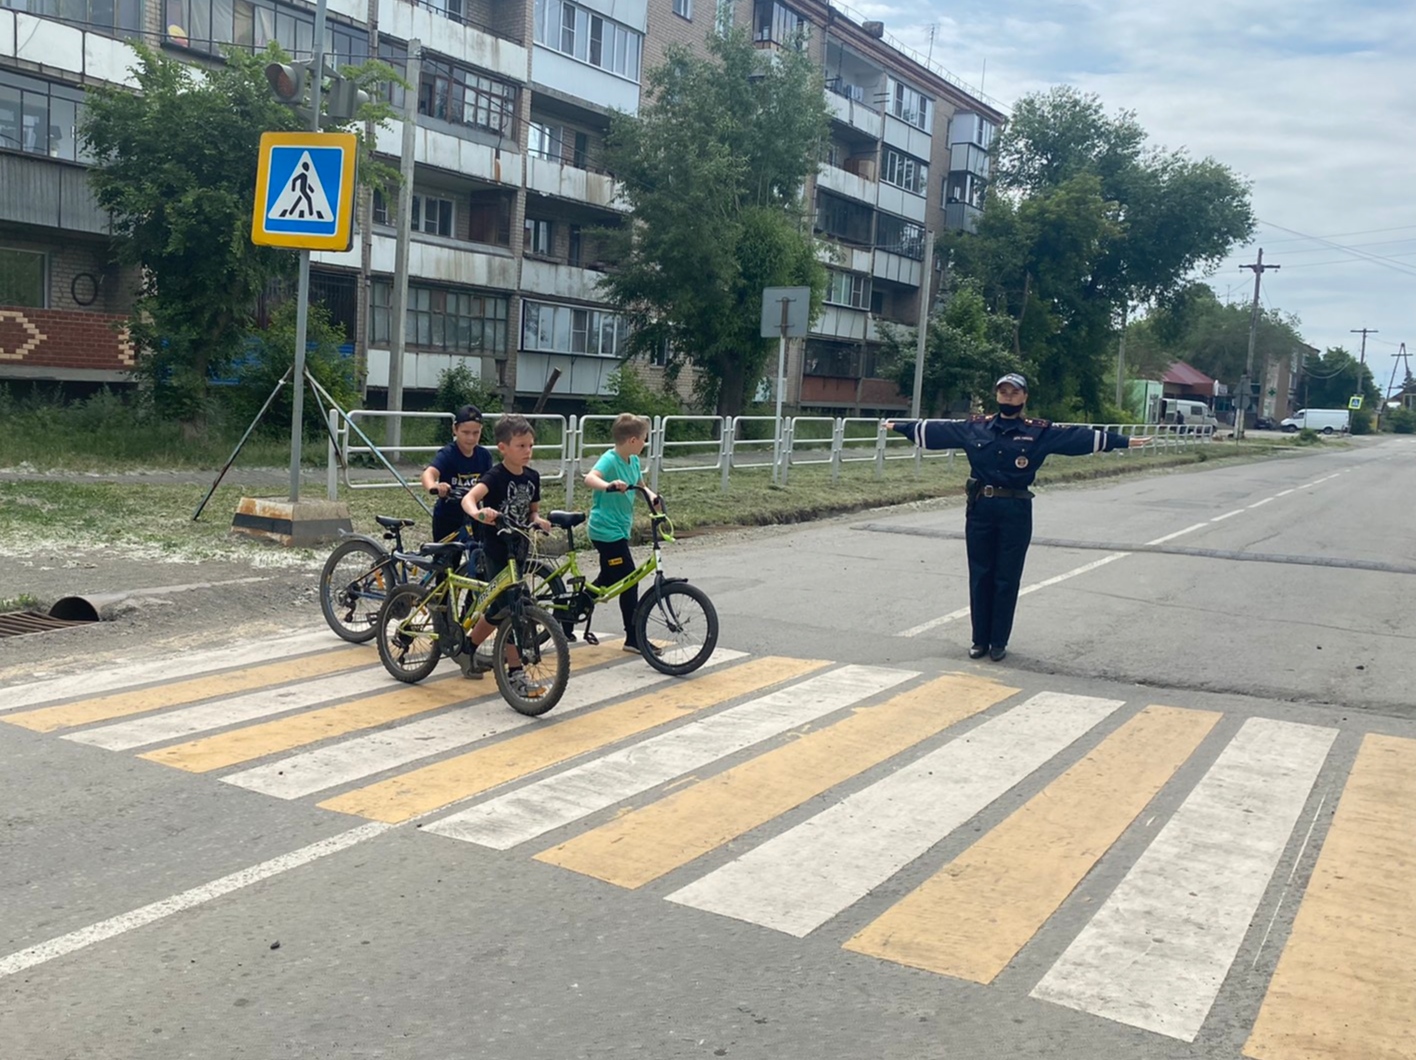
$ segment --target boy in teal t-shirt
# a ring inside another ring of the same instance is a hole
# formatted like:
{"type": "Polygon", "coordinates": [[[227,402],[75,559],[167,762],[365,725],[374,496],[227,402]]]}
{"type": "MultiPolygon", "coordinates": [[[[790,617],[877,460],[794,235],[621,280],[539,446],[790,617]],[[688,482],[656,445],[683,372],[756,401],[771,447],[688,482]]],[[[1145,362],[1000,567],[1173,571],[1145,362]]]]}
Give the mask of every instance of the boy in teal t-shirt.
{"type": "MultiPolygon", "coordinates": [[[[588,534],[600,557],[601,567],[594,585],[609,586],[622,579],[636,567],[630,548],[630,539],[633,516],[633,499],[627,491],[641,481],[640,455],[648,441],[650,425],[646,418],[624,413],[617,417],[611,429],[614,448],[604,453],[583,481],[594,492],[588,522],[588,534]]],[[[633,620],[638,601],[638,589],[636,585],[618,596],[626,635],[625,652],[639,652],[633,620]]]]}

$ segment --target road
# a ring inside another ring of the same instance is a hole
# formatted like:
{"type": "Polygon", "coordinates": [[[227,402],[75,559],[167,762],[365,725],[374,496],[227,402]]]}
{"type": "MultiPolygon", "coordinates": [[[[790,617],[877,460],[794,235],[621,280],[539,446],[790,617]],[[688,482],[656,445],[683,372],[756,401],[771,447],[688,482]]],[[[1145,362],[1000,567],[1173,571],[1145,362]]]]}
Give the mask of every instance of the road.
{"type": "Polygon", "coordinates": [[[414,689],[387,681],[369,647],[349,647],[294,613],[286,635],[100,665],[46,665],[56,676],[1,688],[0,1039],[7,1060],[77,1057],[774,1057],[980,1057],[1157,1060],[1394,1060],[1416,1055],[1416,721],[1413,717],[1416,443],[1395,438],[1291,459],[1050,491],[1039,497],[1018,624],[1005,662],[969,662],[961,510],[927,506],[681,551],[679,567],[715,599],[724,627],[719,656],[693,679],[663,680],[613,643],[578,647],[570,692],[544,720],[514,716],[487,687],[440,673],[414,689]]]}

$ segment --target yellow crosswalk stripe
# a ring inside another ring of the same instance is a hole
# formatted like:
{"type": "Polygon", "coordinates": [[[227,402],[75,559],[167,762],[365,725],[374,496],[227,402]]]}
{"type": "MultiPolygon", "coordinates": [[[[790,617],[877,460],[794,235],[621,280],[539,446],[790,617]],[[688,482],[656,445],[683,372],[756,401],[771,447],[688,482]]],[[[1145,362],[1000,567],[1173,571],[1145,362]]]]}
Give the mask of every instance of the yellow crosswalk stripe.
{"type": "Polygon", "coordinates": [[[1362,742],[1295,921],[1242,1055],[1260,1060],[1407,1060],[1416,1055],[1416,887],[1411,879],[1416,850],[1416,740],[1372,734],[1362,742]]]}
{"type": "Polygon", "coordinates": [[[370,666],[378,661],[372,647],[335,648],[327,653],[179,681],[144,689],[121,692],[85,700],[1,716],[0,720],[41,733],[200,701],[370,666]]]}
{"type": "Polygon", "coordinates": [[[812,797],[1016,693],[1017,689],[969,675],[947,675],[906,691],[878,705],[857,708],[850,716],[673,794],[537,855],[537,859],[629,888],[637,888],[797,806],[812,797]]]}
{"type": "Polygon", "coordinates": [[[847,941],[845,949],[917,968],[989,984],[1046,921],[1217,723],[1221,714],[1151,705],[1135,715],[1084,757],[948,865],[847,941]]]}
{"type": "MultiPolygon", "coordinates": [[[[418,686],[396,685],[392,691],[146,752],[138,757],[191,772],[207,772],[388,723],[398,721],[457,703],[488,700],[499,694],[490,675],[481,683],[470,683],[458,677],[418,686]]],[[[621,657],[618,644],[579,647],[570,653],[572,673],[621,657]]]]}
{"type": "Polygon", "coordinates": [[[320,802],[320,807],[395,824],[483,792],[536,771],[757,690],[827,666],[827,662],[767,656],[731,667],[705,673],[607,708],[553,722],[544,727],[320,802]]]}

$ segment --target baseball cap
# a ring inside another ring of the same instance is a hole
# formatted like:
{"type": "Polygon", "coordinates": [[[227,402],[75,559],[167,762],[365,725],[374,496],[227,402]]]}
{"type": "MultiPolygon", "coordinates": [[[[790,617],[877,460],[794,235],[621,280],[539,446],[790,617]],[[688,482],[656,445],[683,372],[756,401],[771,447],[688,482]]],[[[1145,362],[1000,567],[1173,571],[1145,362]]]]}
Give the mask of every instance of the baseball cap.
{"type": "Polygon", "coordinates": [[[466,422],[474,422],[481,423],[483,418],[480,410],[476,407],[470,404],[459,407],[454,414],[454,425],[459,425],[466,422]]]}
{"type": "Polygon", "coordinates": [[[995,384],[995,389],[1005,383],[1014,385],[1025,392],[1029,389],[1026,378],[1019,373],[1008,373],[999,378],[995,384]]]}

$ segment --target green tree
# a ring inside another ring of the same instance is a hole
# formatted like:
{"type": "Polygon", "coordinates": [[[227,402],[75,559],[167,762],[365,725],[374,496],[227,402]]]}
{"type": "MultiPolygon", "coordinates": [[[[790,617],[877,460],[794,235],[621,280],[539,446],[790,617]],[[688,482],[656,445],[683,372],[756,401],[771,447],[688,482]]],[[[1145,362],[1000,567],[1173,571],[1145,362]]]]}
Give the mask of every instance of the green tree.
{"type": "MultiPolygon", "coordinates": [[[[226,396],[225,405],[242,427],[253,419],[285,373],[294,366],[297,302],[291,298],[277,308],[268,327],[250,334],[246,342],[245,353],[235,368],[236,387],[226,396]]],[[[315,303],[308,308],[306,368],[344,410],[358,402],[359,392],[355,381],[352,358],[342,355],[339,348],[347,341],[342,329],[332,321],[326,307],[315,303]]],[[[260,421],[259,430],[265,435],[288,437],[293,405],[293,389],[288,385],[282,388],[260,421]]],[[[319,435],[325,430],[319,404],[308,391],[303,404],[303,429],[306,435],[319,435]]]]}
{"type": "MultiPolygon", "coordinates": [[[[119,260],[140,267],[141,279],[129,325],[139,355],[135,373],[145,383],[158,411],[196,431],[204,421],[210,377],[227,372],[244,353],[259,295],[277,280],[293,275],[296,254],[250,243],[250,227],[261,133],[293,129],[299,124],[291,110],[275,101],[263,72],[268,63],[289,60],[275,45],[255,56],[231,48],[224,62],[198,70],[137,42],[136,93],[112,86],[93,91],[82,133],[96,160],[89,177],[98,203],[111,213],[119,260]]],[[[380,63],[348,72],[367,88],[393,72],[380,63]]],[[[374,104],[359,116],[378,120],[389,112],[386,105],[374,104]]]]}
{"type": "MultiPolygon", "coordinates": [[[[925,357],[921,399],[921,416],[943,416],[956,402],[989,396],[998,377],[1019,367],[1010,352],[1011,322],[988,312],[982,293],[974,281],[964,280],[948,295],[945,305],[930,317],[925,340],[925,357]]],[[[916,333],[891,327],[887,324],[882,328],[891,362],[895,365],[894,376],[902,393],[913,394],[916,357],[916,333]]]]}
{"type": "Polygon", "coordinates": [[[799,192],[812,171],[829,122],[820,69],[803,53],[789,48],[769,54],[756,49],[744,29],[723,29],[708,38],[708,56],[702,59],[684,47],[670,46],[663,64],[649,72],[639,115],[614,115],[605,156],[637,223],[607,234],[617,262],[601,289],[628,317],[633,329],[630,354],[668,349],[671,375],[688,365],[698,370],[700,401],[720,414],[738,414],[761,378],[775,344],[759,336],[761,291],[768,286],[811,286],[813,314],[818,309],[825,282],[799,192]]]}
{"type": "Polygon", "coordinates": [[[1097,97],[1060,87],[1021,99],[994,149],[994,184],[976,234],[952,233],[945,243],[961,272],[978,280],[991,307],[1014,317],[1017,352],[1039,381],[1039,396],[1054,416],[1070,417],[1102,410],[1118,324],[1133,309],[1157,304],[1182,288],[1188,275],[1214,266],[1232,247],[1248,238],[1254,228],[1247,183],[1214,159],[1192,160],[1183,152],[1147,148],[1145,132],[1129,111],[1108,117],[1097,97]]]}
{"type": "Polygon", "coordinates": [[[1321,356],[1311,355],[1305,359],[1299,393],[1302,407],[1346,409],[1351,396],[1362,396],[1364,410],[1374,409],[1381,398],[1381,393],[1375,382],[1371,369],[1341,347],[1329,347],[1321,356]]]}

